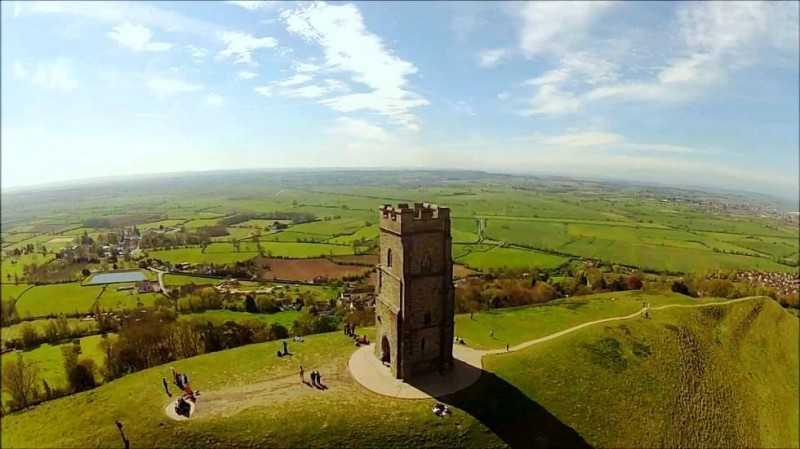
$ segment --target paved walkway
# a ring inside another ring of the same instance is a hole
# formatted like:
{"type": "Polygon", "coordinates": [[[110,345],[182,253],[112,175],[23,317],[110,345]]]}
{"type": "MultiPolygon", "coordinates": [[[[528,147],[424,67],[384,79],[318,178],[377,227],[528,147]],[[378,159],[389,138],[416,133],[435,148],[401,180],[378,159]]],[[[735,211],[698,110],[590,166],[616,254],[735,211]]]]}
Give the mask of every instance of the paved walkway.
{"type": "MultiPolygon", "coordinates": [[[[517,351],[576,331],[594,325],[614,321],[635,318],[641,315],[641,310],[626,316],[616,317],[597,320],[585,323],[539,338],[510,347],[508,351],[504,349],[486,350],[476,350],[455,343],[453,350],[455,369],[450,373],[443,375],[432,373],[413,379],[409,384],[395,378],[388,367],[384,366],[373,353],[374,349],[373,345],[362,347],[353,354],[349,362],[350,373],[362,386],[376,393],[387,396],[406,399],[423,399],[439,397],[459,391],[475,383],[479,378],[482,371],[482,359],[484,355],[502,354],[517,351]]],[[[760,298],[758,297],[747,297],[739,299],[700,304],[672,304],[648,309],[651,310],[661,310],[673,307],[704,307],[730,304],[760,298]]]]}

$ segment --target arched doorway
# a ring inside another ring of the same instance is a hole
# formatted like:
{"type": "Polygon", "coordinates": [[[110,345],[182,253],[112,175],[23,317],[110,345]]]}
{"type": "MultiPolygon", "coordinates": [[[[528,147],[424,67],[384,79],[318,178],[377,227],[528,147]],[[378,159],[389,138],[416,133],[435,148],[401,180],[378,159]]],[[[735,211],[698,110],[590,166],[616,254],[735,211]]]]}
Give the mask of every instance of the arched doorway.
{"type": "Polygon", "coordinates": [[[387,364],[391,363],[391,350],[388,338],[383,335],[381,343],[381,362],[387,364]]]}

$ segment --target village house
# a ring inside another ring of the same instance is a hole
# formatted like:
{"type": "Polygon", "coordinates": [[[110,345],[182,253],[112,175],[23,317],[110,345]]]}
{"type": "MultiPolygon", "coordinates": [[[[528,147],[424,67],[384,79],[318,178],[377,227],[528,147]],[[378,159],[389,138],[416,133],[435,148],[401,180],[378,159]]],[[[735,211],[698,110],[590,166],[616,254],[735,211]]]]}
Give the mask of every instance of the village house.
{"type": "Polygon", "coordinates": [[[143,280],[145,281],[140,281],[136,283],[137,290],[139,294],[146,293],[157,293],[161,291],[159,282],[155,281],[143,280]]]}

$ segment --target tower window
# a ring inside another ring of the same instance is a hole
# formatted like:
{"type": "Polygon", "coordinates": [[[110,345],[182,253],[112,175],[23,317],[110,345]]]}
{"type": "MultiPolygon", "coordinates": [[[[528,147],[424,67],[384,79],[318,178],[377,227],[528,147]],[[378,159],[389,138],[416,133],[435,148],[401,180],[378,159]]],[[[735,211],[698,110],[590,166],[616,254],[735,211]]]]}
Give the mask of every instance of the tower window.
{"type": "Polygon", "coordinates": [[[431,270],[431,260],[429,255],[425,254],[421,262],[421,269],[422,273],[429,273],[431,270]]]}
{"type": "Polygon", "coordinates": [[[431,313],[429,312],[424,315],[424,324],[428,325],[431,324],[431,313]]]}
{"type": "Polygon", "coordinates": [[[389,249],[387,251],[387,267],[392,267],[392,251],[393,250],[389,249]]]}
{"type": "Polygon", "coordinates": [[[425,338],[422,338],[421,341],[421,352],[423,352],[424,354],[425,348],[425,342],[426,344],[425,338]]]}

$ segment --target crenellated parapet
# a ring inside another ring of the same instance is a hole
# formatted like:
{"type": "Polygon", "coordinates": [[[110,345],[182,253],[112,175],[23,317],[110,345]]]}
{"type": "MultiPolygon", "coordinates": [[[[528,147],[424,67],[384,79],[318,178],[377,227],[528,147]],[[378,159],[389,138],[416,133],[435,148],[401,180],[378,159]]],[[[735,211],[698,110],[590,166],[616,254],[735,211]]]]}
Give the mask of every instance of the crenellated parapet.
{"type": "Polygon", "coordinates": [[[427,203],[415,203],[411,208],[407,203],[402,203],[397,206],[387,205],[381,206],[380,227],[394,232],[399,234],[412,233],[431,231],[447,231],[449,235],[450,219],[450,210],[449,208],[427,203]]]}

